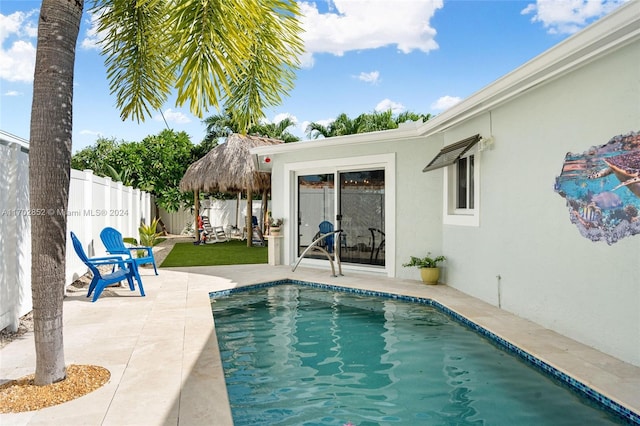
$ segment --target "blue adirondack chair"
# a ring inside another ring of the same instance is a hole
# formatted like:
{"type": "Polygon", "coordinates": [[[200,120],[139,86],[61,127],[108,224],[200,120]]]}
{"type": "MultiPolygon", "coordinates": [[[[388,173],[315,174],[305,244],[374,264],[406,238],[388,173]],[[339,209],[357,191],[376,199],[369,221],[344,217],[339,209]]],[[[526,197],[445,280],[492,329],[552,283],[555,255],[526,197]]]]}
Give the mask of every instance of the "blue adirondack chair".
{"type": "MultiPolygon", "coordinates": [[[[71,231],[71,236],[74,248],[77,254],[86,266],[91,270],[93,277],[88,290],[87,297],[93,296],[92,302],[95,302],[100,296],[106,286],[120,282],[126,279],[129,285],[130,290],[134,291],[133,274],[134,263],[128,259],[124,259],[120,256],[97,257],[89,258],[86,254],[82,245],[75,234],[71,231]],[[107,274],[102,274],[97,266],[106,266],[117,266],[120,267],[107,274]]],[[[139,280],[138,285],[142,297],[145,296],[144,290],[141,282],[139,280]]]]}
{"type": "MultiPolygon", "coordinates": [[[[318,237],[323,235],[334,231],[334,227],[332,223],[328,221],[324,221],[319,224],[319,233],[318,237]]],[[[333,253],[334,249],[334,235],[330,235],[325,239],[327,252],[333,253]]]]}
{"type": "Polygon", "coordinates": [[[158,275],[155,260],[153,253],[152,247],[143,246],[137,247],[127,247],[124,243],[122,235],[119,231],[111,227],[106,227],[100,232],[100,237],[108,253],[114,255],[120,255],[132,261],[133,263],[134,274],[137,280],[141,285],[141,280],[138,268],[139,265],[147,264],[151,263],[153,265],[155,274],[158,275]],[[144,256],[136,257],[132,257],[132,251],[136,251],[137,254],[144,252],[144,256]]]}

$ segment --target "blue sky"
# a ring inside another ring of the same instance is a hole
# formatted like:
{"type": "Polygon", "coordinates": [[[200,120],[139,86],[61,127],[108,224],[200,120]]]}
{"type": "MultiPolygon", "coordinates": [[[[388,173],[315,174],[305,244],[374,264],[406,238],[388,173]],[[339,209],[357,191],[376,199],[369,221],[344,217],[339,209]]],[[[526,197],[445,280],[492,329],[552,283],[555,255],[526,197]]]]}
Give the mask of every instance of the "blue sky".
{"type": "MultiPolygon", "coordinates": [[[[301,58],[303,67],[298,71],[294,89],[281,105],[265,112],[267,121],[276,122],[288,115],[298,124],[291,132],[306,140],[305,129],[309,122],[328,122],[342,112],[354,118],[361,113],[388,109],[437,114],[523,64],[619,6],[625,0],[501,0],[336,0],[312,2],[300,2],[306,52],[301,58]]],[[[142,123],[121,120],[113,97],[109,92],[103,60],[99,53],[90,15],[85,11],[79,36],[75,71],[73,152],[94,143],[99,136],[137,142],[166,128],[160,113],[142,123]]],[[[27,140],[29,132],[39,1],[23,0],[1,0],[0,5],[0,129],[27,140]]],[[[186,107],[176,107],[174,97],[161,109],[171,129],[187,132],[194,143],[200,142],[206,131],[201,118],[193,116],[186,107]]],[[[211,108],[209,116],[218,112],[211,108]]]]}

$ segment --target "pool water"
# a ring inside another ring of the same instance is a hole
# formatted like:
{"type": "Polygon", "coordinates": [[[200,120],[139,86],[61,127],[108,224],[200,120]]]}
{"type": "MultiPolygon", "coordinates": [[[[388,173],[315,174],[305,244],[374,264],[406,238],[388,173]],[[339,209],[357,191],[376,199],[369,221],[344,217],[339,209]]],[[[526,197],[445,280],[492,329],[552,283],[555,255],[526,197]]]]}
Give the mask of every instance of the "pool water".
{"type": "Polygon", "coordinates": [[[235,425],[416,425],[592,425],[625,424],[622,420],[601,409],[483,337],[430,306],[397,300],[296,285],[278,285],[215,298],[212,307],[228,392],[235,425]]]}

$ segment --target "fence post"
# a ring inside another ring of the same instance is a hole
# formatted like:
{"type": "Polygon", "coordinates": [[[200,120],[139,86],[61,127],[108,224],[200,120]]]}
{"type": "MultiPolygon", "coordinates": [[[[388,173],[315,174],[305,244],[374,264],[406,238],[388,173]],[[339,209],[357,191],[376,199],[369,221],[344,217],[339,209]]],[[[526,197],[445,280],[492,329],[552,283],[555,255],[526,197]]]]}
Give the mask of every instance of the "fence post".
{"type": "Polygon", "coordinates": [[[120,204],[116,212],[118,220],[118,229],[124,229],[124,222],[128,223],[127,224],[126,228],[131,227],[131,218],[124,215],[125,211],[128,213],[131,209],[131,204],[133,204],[131,201],[133,192],[133,188],[129,186],[122,184],[122,189],[124,192],[124,199],[120,201],[120,204]]]}
{"type": "Polygon", "coordinates": [[[84,205],[89,209],[85,209],[82,215],[82,241],[86,244],[90,244],[88,252],[89,256],[94,256],[93,244],[89,241],[92,236],[93,222],[93,210],[94,206],[93,195],[93,182],[94,178],[93,171],[89,169],[83,170],[83,195],[84,205]],[[88,210],[89,214],[85,214],[88,210]]]}
{"type": "Polygon", "coordinates": [[[112,193],[114,190],[114,183],[110,177],[103,177],[104,187],[105,188],[103,202],[103,209],[106,213],[104,216],[99,218],[99,222],[102,222],[102,225],[113,226],[112,219],[109,215],[109,213],[112,208],[112,203],[111,201],[112,197],[112,193]]]}
{"type": "Polygon", "coordinates": [[[139,236],[137,231],[142,217],[141,210],[141,202],[142,192],[137,188],[133,190],[132,207],[130,221],[130,235],[138,239],[139,236]]]}
{"type": "Polygon", "coordinates": [[[115,228],[121,231],[122,227],[122,216],[120,213],[122,212],[123,204],[124,193],[123,188],[123,183],[119,181],[115,182],[116,190],[116,205],[112,207],[112,211],[107,212],[111,215],[112,212],[116,216],[111,218],[112,222],[114,219],[116,224],[115,228]]]}

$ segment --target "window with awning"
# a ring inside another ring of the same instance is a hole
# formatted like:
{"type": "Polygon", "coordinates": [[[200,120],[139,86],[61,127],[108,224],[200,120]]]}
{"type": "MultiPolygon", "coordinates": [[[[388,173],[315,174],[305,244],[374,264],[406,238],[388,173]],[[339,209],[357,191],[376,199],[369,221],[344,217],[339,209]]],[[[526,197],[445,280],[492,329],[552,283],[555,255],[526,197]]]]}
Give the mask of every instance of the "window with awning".
{"type": "Polygon", "coordinates": [[[423,170],[423,172],[426,172],[449,166],[454,164],[480,140],[480,134],[475,135],[442,148],[439,152],[423,170]]]}

